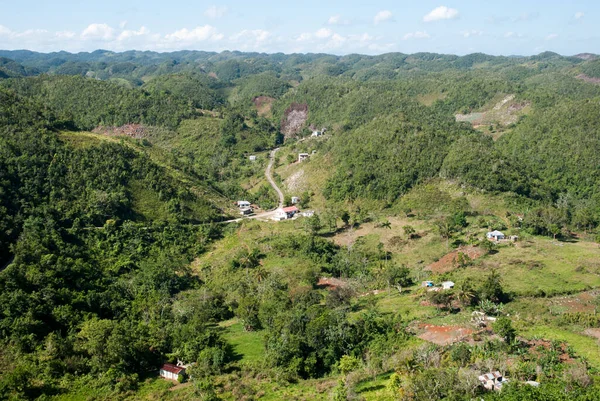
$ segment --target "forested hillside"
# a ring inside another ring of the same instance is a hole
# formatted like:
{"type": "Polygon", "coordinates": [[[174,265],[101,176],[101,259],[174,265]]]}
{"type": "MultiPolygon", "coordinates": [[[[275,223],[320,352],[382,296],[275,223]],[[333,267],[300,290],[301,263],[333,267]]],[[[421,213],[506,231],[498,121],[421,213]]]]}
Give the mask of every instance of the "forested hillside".
{"type": "Polygon", "coordinates": [[[458,56],[427,53],[371,56],[356,55],[181,52],[98,51],[91,53],[0,51],[0,366],[0,400],[283,399],[450,400],[594,399],[598,391],[598,317],[600,214],[600,139],[598,61],[546,52],[532,57],[458,56]],[[187,363],[190,385],[175,386],[156,377],[162,363],[187,363]],[[485,392],[476,377],[490,370],[502,370],[514,383],[501,392],[485,392]],[[287,207],[294,197],[306,216],[279,222],[267,219],[278,204],[278,188],[287,207]],[[243,199],[262,211],[242,220],[234,202],[243,199]],[[502,230],[503,241],[485,238],[491,230],[502,230]],[[447,341],[436,338],[444,333],[463,333],[447,341]],[[436,283],[436,292],[420,286],[423,281],[436,283]],[[437,288],[451,281],[454,289],[437,288]],[[541,387],[524,384],[535,379],[541,387]]]}

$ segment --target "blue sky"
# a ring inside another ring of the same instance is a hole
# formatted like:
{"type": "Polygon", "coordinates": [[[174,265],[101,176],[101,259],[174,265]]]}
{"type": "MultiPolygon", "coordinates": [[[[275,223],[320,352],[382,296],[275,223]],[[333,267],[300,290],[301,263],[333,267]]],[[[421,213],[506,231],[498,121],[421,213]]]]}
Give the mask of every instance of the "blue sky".
{"type": "Polygon", "coordinates": [[[407,53],[424,51],[464,55],[473,52],[509,55],[529,55],[548,50],[568,55],[584,52],[600,53],[600,29],[595,21],[600,21],[600,0],[561,1],[517,0],[492,1],[486,0],[452,1],[347,1],[329,0],[279,1],[253,0],[216,2],[167,0],[142,0],[65,1],[31,0],[26,3],[0,0],[0,49],[27,49],[39,51],[91,51],[99,48],[119,51],[131,49],[165,51],[188,49],[213,51],[232,50],[291,53],[296,52],[321,52],[337,54],[361,53],[374,54],[396,51],[407,53]]]}

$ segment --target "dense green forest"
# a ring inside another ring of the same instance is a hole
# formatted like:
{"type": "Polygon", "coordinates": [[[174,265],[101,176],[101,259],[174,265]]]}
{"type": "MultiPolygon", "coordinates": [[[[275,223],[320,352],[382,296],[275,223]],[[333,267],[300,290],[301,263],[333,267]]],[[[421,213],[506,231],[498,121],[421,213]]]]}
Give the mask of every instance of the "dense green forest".
{"type": "MultiPolygon", "coordinates": [[[[262,398],[244,382],[274,385],[269,391],[323,384],[322,396],[360,400],[359,390],[378,399],[592,400],[597,396],[600,364],[579,354],[565,340],[524,337],[527,325],[503,310],[505,305],[596,289],[597,263],[582,256],[561,259],[581,282],[564,284],[569,289],[524,289],[497,271],[507,264],[524,267],[532,282],[564,278],[540,261],[516,258],[495,263],[494,255],[517,251],[515,245],[500,247],[480,237],[486,229],[501,229],[525,238],[541,259],[565,244],[584,239],[586,255],[595,255],[600,232],[600,123],[597,108],[600,97],[598,61],[546,52],[532,57],[458,56],[426,53],[381,55],[271,54],[228,52],[112,52],[100,50],[90,53],[0,51],[0,366],[0,399],[135,399],[154,383],[161,363],[185,361],[192,384],[185,396],[205,400],[262,398]],[[316,215],[292,222],[233,221],[235,200],[246,199],[269,211],[277,205],[276,195],[264,177],[270,151],[279,148],[274,177],[287,196],[301,195],[301,207],[315,209],[316,215]],[[424,315],[456,324],[480,309],[497,319],[480,338],[441,346],[422,342],[415,334],[424,315]],[[502,392],[487,393],[474,381],[475,373],[501,364],[506,358],[515,383],[502,392]],[[418,284],[427,278],[460,282],[454,291],[429,293],[418,284]],[[429,273],[423,261],[433,264],[455,249],[454,272],[429,273]],[[482,263],[461,251],[465,246],[481,249],[482,263]],[[357,233],[364,227],[378,232],[388,242],[357,233]],[[550,251],[539,246],[540,236],[557,241],[550,251]],[[310,181],[310,188],[293,187],[291,177],[310,181]],[[296,162],[298,152],[311,152],[309,162],[296,162]],[[519,383],[538,379],[545,383],[538,388],[519,383]],[[310,138],[312,131],[325,128],[325,136],[310,138]],[[246,355],[238,349],[255,345],[246,355]],[[400,307],[384,306],[400,299],[400,307]]],[[[594,309],[559,316],[554,310],[543,325],[560,318],[560,327],[600,328],[594,309]]],[[[181,399],[164,391],[152,399],[181,399]]]]}

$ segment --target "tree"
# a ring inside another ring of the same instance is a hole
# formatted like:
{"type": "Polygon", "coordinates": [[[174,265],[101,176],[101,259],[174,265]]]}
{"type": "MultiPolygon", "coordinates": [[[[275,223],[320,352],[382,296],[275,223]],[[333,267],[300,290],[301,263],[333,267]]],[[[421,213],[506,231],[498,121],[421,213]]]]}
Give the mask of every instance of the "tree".
{"type": "Polygon", "coordinates": [[[449,240],[451,237],[454,231],[454,227],[450,220],[448,218],[444,219],[440,219],[435,222],[435,226],[438,233],[442,238],[447,240],[446,241],[447,249],[449,248],[449,240]]]}
{"type": "Polygon", "coordinates": [[[512,327],[512,322],[509,318],[505,317],[500,317],[492,324],[492,328],[497,334],[503,338],[506,344],[512,344],[516,337],[516,330],[512,327]]]}
{"type": "Polygon", "coordinates": [[[411,285],[413,280],[410,277],[410,269],[403,265],[392,264],[384,270],[384,274],[388,287],[399,287],[399,288],[411,285]]]}
{"type": "Polygon", "coordinates": [[[503,290],[501,282],[501,278],[497,271],[493,270],[487,277],[483,283],[479,290],[479,298],[483,300],[489,300],[495,303],[504,302],[507,300],[507,295],[503,290]]]}
{"type": "Polygon", "coordinates": [[[240,300],[236,309],[236,315],[240,320],[246,331],[253,331],[260,328],[260,321],[258,317],[259,307],[259,300],[252,296],[245,296],[240,300]]]}
{"type": "Polygon", "coordinates": [[[476,303],[477,299],[477,294],[474,288],[470,279],[465,279],[458,287],[456,294],[458,301],[464,306],[472,306],[476,303]]]}
{"type": "Polygon", "coordinates": [[[432,303],[439,307],[440,305],[447,310],[450,310],[454,296],[453,292],[449,290],[441,290],[437,291],[433,291],[428,293],[429,299],[432,303]]]}
{"type": "Polygon", "coordinates": [[[304,218],[303,225],[306,231],[310,236],[314,236],[321,230],[322,226],[320,217],[316,214],[312,215],[314,216],[304,218]]]}
{"type": "Polygon", "coordinates": [[[339,362],[338,366],[340,371],[343,375],[346,375],[351,372],[357,369],[360,365],[360,361],[355,357],[347,355],[343,355],[339,362]]]}

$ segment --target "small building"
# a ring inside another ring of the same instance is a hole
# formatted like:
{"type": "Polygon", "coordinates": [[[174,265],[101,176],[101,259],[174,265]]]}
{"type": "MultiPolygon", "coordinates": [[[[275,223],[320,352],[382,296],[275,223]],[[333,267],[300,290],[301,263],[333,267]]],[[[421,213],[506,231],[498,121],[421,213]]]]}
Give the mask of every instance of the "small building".
{"type": "Polygon", "coordinates": [[[159,373],[161,377],[171,380],[179,381],[181,376],[185,375],[185,367],[175,365],[166,363],[160,369],[159,373]]]}
{"type": "Polygon", "coordinates": [[[237,206],[240,208],[247,208],[251,206],[251,203],[249,201],[241,200],[242,201],[237,201],[237,206]]]}
{"type": "Polygon", "coordinates": [[[311,156],[307,153],[299,153],[298,157],[298,161],[301,162],[308,159],[311,156]]]}
{"type": "Polygon", "coordinates": [[[291,197],[291,202],[292,204],[296,204],[300,202],[300,198],[295,196],[291,197]]]}
{"type": "Polygon", "coordinates": [[[250,155],[249,158],[250,161],[255,161],[257,160],[257,156],[255,155],[250,155]]]}
{"type": "Polygon", "coordinates": [[[313,210],[308,210],[303,212],[300,214],[304,217],[313,217],[315,213],[313,210]]]}
{"type": "Polygon", "coordinates": [[[454,288],[455,284],[454,282],[450,281],[446,281],[441,283],[443,289],[445,290],[454,288]]]}
{"type": "Polygon", "coordinates": [[[252,207],[248,207],[244,208],[242,208],[240,209],[240,213],[243,217],[244,216],[250,215],[254,213],[254,211],[252,207]]]}
{"type": "Polygon", "coordinates": [[[503,385],[509,381],[505,378],[497,371],[494,372],[492,372],[479,376],[478,378],[481,383],[486,390],[491,390],[500,391],[503,385]]]}
{"type": "Polygon", "coordinates": [[[497,230],[493,230],[495,231],[488,232],[486,235],[487,239],[495,241],[503,240],[505,239],[505,235],[501,232],[497,230]]]}
{"type": "Polygon", "coordinates": [[[423,281],[421,285],[421,287],[434,287],[434,283],[431,281],[423,281]]]}
{"type": "Polygon", "coordinates": [[[274,216],[273,215],[273,220],[278,221],[286,220],[288,218],[287,213],[284,212],[283,209],[277,209],[274,216]]]}
{"type": "Polygon", "coordinates": [[[322,136],[323,133],[320,131],[313,131],[311,135],[311,137],[318,137],[322,136]]]}
{"type": "Polygon", "coordinates": [[[300,210],[295,206],[289,206],[291,207],[286,207],[281,210],[286,214],[287,218],[291,218],[295,216],[296,214],[300,212],[300,210]]]}

